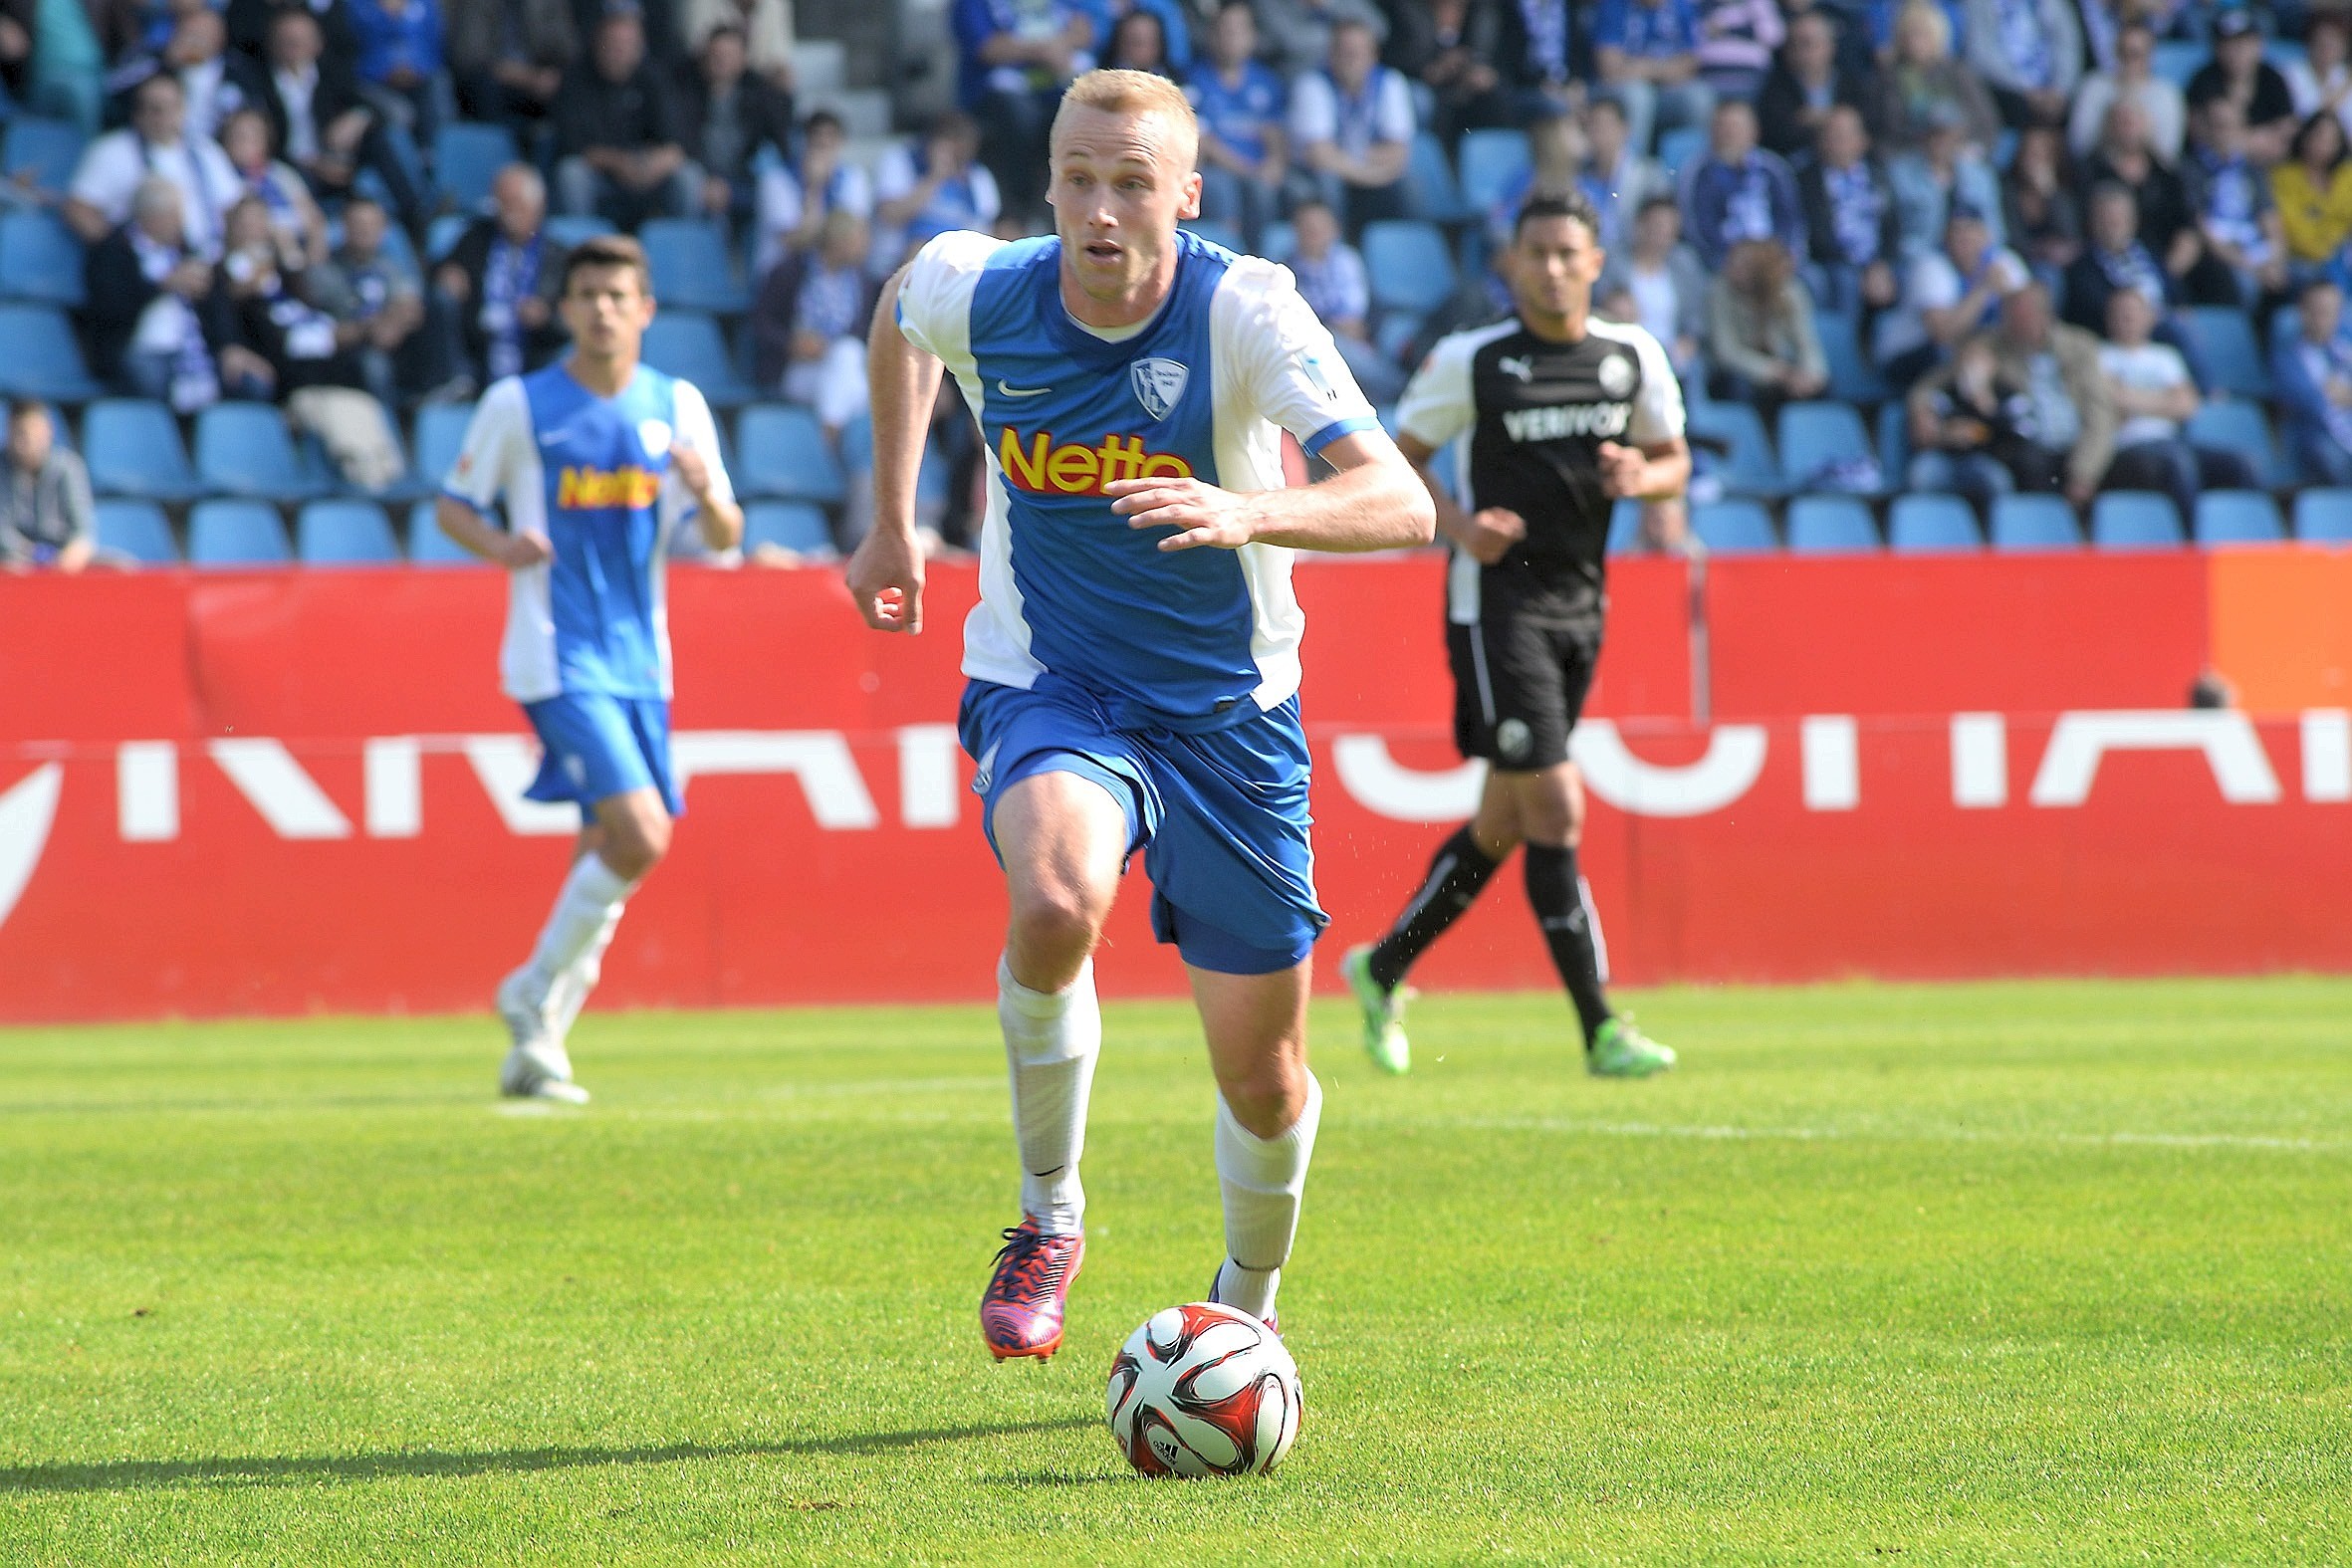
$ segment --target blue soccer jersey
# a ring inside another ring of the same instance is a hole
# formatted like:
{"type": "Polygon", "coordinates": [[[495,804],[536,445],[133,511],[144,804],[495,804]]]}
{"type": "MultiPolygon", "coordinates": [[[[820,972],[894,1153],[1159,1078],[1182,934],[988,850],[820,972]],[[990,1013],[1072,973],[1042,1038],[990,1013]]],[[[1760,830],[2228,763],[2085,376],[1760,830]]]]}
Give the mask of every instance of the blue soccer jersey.
{"type": "Polygon", "coordinates": [[[1049,671],[1091,690],[1137,722],[1199,732],[1276,710],[1297,690],[1302,617],[1291,587],[1291,550],[1266,545],[1160,553],[1166,530],[1137,530],[1112,512],[1102,487],[1120,478],[1191,477],[1239,492],[1283,487],[1281,432],[1288,429],[1311,453],[1348,432],[1377,428],[1377,418],[1285,269],[1182,233],[1172,296],[1147,324],[1110,333],[1084,328],[1067,315],[1059,293],[1058,238],[1005,242],[957,231],[927,243],[902,281],[897,318],[907,340],[941,358],[975,413],[988,463],[988,503],[982,538],[981,601],[967,621],[964,672],[976,679],[1027,690],[1049,671]]]}
{"type": "Polygon", "coordinates": [[[503,503],[509,529],[542,531],[554,546],[551,562],[510,572],[510,603],[501,656],[502,689],[519,703],[589,692],[624,698],[667,698],[672,688],[664,580],[665,542],[696,506],[673,472],[671,445],[689,445],[706,464],[714,494],[732,499],[709,406],[694,385],[642,366],[615,397],[594,395],[560,364],[493,383],[477,407],[461,454],[443,484],[448,494],[482,512],[503,503]]]}

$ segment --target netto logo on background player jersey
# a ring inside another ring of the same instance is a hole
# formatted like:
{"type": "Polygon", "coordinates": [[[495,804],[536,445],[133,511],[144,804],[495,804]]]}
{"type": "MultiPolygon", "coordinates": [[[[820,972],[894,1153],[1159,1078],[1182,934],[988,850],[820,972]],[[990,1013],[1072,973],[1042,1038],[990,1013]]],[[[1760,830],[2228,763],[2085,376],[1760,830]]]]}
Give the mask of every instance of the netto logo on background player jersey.
{"type": "Polygon", "coordinates": [[[1585,404],[1565,404],[1507,410],[1501,415],[1507,431],[1515,441],[1540,441],[1580,436],[1613,437],[1622,433],[1629,422],[1631,409],[1629,402],[1585,404]]]}
{"type": "Polygon", "coordinates": [[[642,467],[632,465],[613,470],[568,466],[561,471],[556,504],[561,510],[625,508],[636,509],[651,506],[659,494],[661,477],[642,467]]]}
{"type": "Polygon", "coordinates": [[[1141,436],[1109,434],[1097,445],[1058,444],[1051,432],[1041,431],[1031,438],[1026,449],[1016,430],[1007,425],[1001,431],[999,455],[1001,469],[1013,487],[1034,494],[1100,495],[1109,482],[1126,479],[1165,477],[1188,478],[1194,474],[1187,460],[1170,454],[1146,452],[1141,436]]]}

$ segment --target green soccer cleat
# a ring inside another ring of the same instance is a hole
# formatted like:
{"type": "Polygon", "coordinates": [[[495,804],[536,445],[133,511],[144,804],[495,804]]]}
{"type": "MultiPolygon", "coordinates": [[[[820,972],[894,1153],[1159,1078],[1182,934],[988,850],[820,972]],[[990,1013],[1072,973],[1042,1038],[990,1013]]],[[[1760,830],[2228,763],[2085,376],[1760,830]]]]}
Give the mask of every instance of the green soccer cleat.
{"type": "Polygon", "coordinates": [[[1629,1017],[1611,1017],[1602,1024],[1587,1051],[1586,1060],[1588,1071],[1595,1076],[1644,1077],[1672,1068],[1678,1059],[1671,1048],[1650,1039],[1634,1027],[1629,1017]]]}
{"type": "Polygon", "coordinates": [[[1372,948],[1366,944],[1347,951],[1341,962],[1341,971],[1362,1011],[1366,1052],[1375,1066],[1388,1073],[1400,1075],[1410,1070],[1410,1045],[1402,1024],[1403,1006],[1411,994],[1406,988],[1382,989],[1369,971],[1372,948]]]}

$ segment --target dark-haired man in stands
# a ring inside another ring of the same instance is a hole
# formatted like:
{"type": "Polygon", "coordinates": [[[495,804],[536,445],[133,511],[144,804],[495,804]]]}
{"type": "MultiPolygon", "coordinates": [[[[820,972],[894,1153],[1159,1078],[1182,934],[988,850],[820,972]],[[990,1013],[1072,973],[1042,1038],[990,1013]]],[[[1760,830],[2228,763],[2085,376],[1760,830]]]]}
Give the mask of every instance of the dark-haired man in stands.
{"type": "Polygon", "coordinates": [[[2221,9],[2213,23],[2214,58],[2190,78],[2185,95],[2192,113],[2218,98],[2235,101],[2242,113],[2247,151],[2255,162],[2266,167],[2287,157],[2298,120],[2291,91],[2282,73],[2264,59],[2265,43],[2252,12],[2240,4],[2221,9]]]}
{"type": "Polygon", "coordinates": [[[2342,332],[2344,294],[2336,282],[2324,277],[2307,280],[2298,293],[2298,332],[2277,341],[2272,353],[2273,374],[2285,418],[2282,434],[2287,449],[2300,466],[2328,487],[2352,486],[2352,342],[2342,332]]]}
{"type": "Polygon", "coordinates": [[[757,191],[754,159],[764,145],[784,156],[792,142],[793,99],[762,75],[750,71],[747,38],[742,28],[728,23],[710,30],[693,64],[679,73],[679,126],[687,155],[703,175],[700,211],[733,224],[751,218],[757,191]]]}
{"type": "Polygon", "coordinates": [[[580,57],[579,36],[569,0],[463,0],[449,8],[446,21],[446,54],[459,105],[468,116],[518,127],[548,116],[566,76],[580,57]]]}
{"type": "Polygon", "coordinates": [[[415,221],[428,205],[417,178],[414,149],[405,131],[396,131],[364,101],[349,55],[328,52],[323,21],[298,4],[279,11],[270,21],[261,107],[271,119],[274,143],[323,201],[348,195],[361,167],[370,168],[382,179],[404,221],[415,221]]]}
{"type": "Polygon", "coordinates": [[[653,216],[689,217],[701,206],[703,181],[685,153],[674,97],[647,58],[643,18],[630,10],[606,12],[595,29],[588,69],[573,72],[561,90],[555,111],[558,161],[556,173],[560,209],[570,216],[600,215],[627,229],[653,216]]]}
{"type": "Polygon", "coordinates": [[[1795,257],[1809,254],[1804,215],[1795,176],[1784,160],[1759,146],[1756,111],[1746,103],[1730,101],[1718,105],[1713,113],[1709,151],[1681,170],[1679,196],[1684,214],[1686,238],[1712,271],[1720,271],[1732,248],[1743,241],[1773,238],[1795,257]]]}
{"type": "Polygon", "coordinates": [[[1899,218],[1894,194],[1886,173],[1872,157],[1863,117],[1851,105],[1834,105],[1821,119],[1816,138],[1816,155],[1800,172],[1798,180],[1811,250],[1806,274],[1816,297],[1825,308],[1873,313],[1893,305],[1898,297],[1899,218]]]}
{"type": "Polygon", "coordinates": [[[89,476],[80,456],[56,443],[52,414],[41,400],[18,398],[10,402],[6,442],[0,453],[0,571],[45,567],[70,574],[87,566],[95,550],[94,509],[89,476]]]}

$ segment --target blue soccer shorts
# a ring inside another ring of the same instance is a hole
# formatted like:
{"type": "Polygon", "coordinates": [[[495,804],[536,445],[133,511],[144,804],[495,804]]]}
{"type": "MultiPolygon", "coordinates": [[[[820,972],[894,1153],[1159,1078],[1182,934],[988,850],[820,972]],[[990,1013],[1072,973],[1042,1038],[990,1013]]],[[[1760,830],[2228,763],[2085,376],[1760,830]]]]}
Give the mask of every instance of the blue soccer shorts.
{"type": "Polygon", "coordinates": [[[579,802],[585,823],[592,824],[594,802],[645,786],[657,788],[672,818],[684,814],[684,802],[671,766],[668,702],[661,699],[637,699],[586,691],[523,705],[546,751],[539,773],[525,792],[528,798],[549,802],[579,802]]]}
{"type": "Polygon", "coordinates": [[[1142,847],[1153,888],[1152,921],[1157,940],[1175,945],[1188,965],[1212,972],[1247,975],[1287,971],[1304,960],[1328,921],[1313,888],[1308,792],[1309,756],[1294,697],[1270,713],[1219,730],[1198,734],[1117,722],[1104,700],[1071,682],[1047,674],[1029,691],[977,680],[968,685],[960,713],[959,737],[978,767],[971,788],[983,797],[991,847],[995,804],[1006,788],[1035,774],[1065,771],[1096,783],[1119,803],[1127,819],[1129,851],[1142,847]]]}

